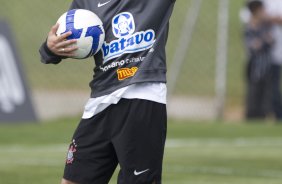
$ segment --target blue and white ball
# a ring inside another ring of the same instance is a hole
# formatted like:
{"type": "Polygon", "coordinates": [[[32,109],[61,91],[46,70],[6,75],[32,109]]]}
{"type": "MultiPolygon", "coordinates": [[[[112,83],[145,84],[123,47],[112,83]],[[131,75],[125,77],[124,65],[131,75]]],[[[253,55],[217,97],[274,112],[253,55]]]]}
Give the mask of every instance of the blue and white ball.
{"type": "Polygon", "coordinates": [[[101,19],[94,13],[88,10],[80,9],[74,9],[65,13],[58,19],[59,27],[56,35],[60,35],[70,31],[72,32],[72,35],[67,38],[68,40],[73,39],[77,39],[77,44],[78,49],[75,53],[74,58],[79,59],[84,59],[96,54],[100,50],[105,39],[105,33],[101,19]]]}

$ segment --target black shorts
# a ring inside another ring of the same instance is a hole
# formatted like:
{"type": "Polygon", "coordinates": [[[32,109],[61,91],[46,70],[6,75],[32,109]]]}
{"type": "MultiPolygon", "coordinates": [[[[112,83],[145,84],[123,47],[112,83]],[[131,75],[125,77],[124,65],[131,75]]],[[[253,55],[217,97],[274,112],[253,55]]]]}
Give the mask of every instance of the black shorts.
{"type": "Polygon", "coordinates": [[[118,164],[120,165],[120,170],[118,178],[118,184],[161,184],[162,165],[166,135],[167,123],[166,105],[150,101],[137,99],[121,99],[118,104],[110,106],[102,112],[89,119],[82,119],[77,129],[74,134],[73,139],[68,152],[64,175],[64,179],[81,184],[108,184],[118,164]]]}

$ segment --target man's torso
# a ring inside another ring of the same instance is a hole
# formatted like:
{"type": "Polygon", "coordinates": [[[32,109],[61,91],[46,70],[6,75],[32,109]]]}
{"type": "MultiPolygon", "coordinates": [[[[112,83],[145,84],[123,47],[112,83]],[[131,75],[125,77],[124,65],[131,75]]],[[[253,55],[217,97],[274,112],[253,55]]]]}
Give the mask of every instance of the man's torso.
{"type": "Polygon", "coordinates": [[[166,63],[165,46],[167,41],[169,20],[173,9],[174,1],[170,0],[156,0],[152,1],[146,0],[97,0],[82,0],[73,2],[72,9],[83,8],[94,12],[101,18],[105,30],[106,38],[101,50],[95,57],[95,65],[96,63],[94,78],[90,85],[92,89],[91,97],[97,97],[109,94],[116,90],[129,85],[137,83],[150,82],[157,82],[166,83],[166,63]]]}

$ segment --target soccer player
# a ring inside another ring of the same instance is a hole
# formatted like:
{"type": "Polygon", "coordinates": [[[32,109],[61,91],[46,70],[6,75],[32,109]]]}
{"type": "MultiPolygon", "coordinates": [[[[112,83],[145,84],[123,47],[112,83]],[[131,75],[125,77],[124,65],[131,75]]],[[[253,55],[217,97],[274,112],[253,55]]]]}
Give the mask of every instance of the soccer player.
{"type": "MultiPolygon", "coordinates": [[[[91,97],[87,103],[81,121],[74,134],[68,151],[62,184],[107,184],[119,163],[120,169],[118,180],[118,184],[161,184],[162,165],[166,135],[167,116],[166,111],[166,58],[165,47],[168,35],[169,23],[175,0],[102,0],[98,1],[88,0],[74,0],[70,9],[86,9],[94,12],[100,17],[104,24],[106,39],[101,50],[94,56],[96,64],[94,78],[90,84],[91,90],[91,97]]],[[[43,63],[59,64],[63,59],[73,56],[77,46],[72,46],[77,40],[65,40],[71,33],[71,31],[56,37],[56,32],[59,25],[55,25],[51,29],[47,39],[40,49],[41,59],[43,63]]]]}

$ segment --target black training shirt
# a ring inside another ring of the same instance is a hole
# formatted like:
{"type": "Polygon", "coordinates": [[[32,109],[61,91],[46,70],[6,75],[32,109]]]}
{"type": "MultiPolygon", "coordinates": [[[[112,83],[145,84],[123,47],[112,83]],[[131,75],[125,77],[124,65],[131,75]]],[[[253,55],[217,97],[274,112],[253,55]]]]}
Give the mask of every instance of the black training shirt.
{"type": "MultiPolygon", "coordinates": [[[[132,84],[148,82],[166,82],[166,57],[165,48],[168,36],[169,22],[174,6],[175,0],[86,0],[74,0],[70,9],[86,9],[91,11],[99,16],[103,23],[105,31],[105,41],[101,50],[94,56],[95,62],[94,76],[90,86],[92,90],[91,95],[92,98],[109,94],[121,88],[132,84]]],[[[56,64],[60,63],[64,58],[54,55],[47,47],[45,42],[40,49],[41,61],[47,64],[51,63],[56,64]]]]}

